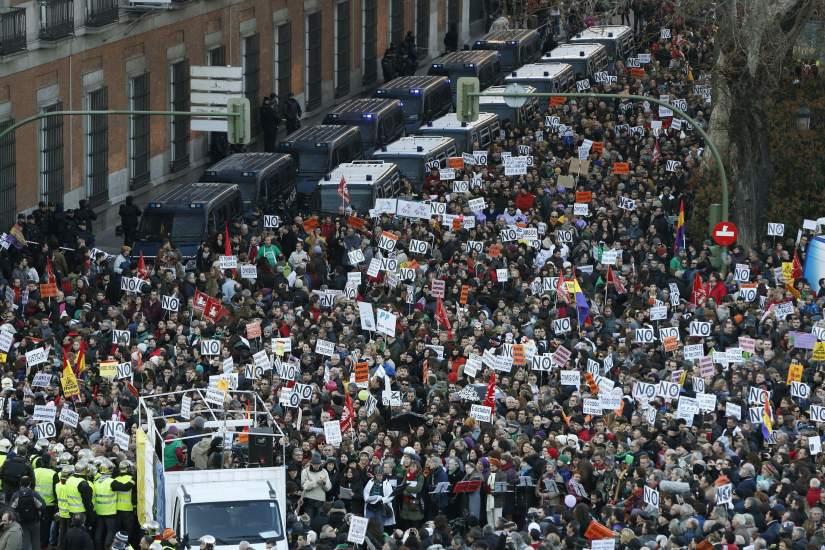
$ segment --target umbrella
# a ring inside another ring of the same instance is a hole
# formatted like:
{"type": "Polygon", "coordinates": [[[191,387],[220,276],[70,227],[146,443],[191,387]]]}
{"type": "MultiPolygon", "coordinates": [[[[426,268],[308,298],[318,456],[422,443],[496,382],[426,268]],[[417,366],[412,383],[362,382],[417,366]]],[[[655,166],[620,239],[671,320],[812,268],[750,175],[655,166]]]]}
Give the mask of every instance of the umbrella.
{"type": "Polygon", "coordinates": [[[395,416],[390,419],[388,425],[388,429],[394,429],[400,431],[412,431],[412,429],[421,425],[425,424],[428,420],[426,416],[417,413],[407,412],[395,416]]]}

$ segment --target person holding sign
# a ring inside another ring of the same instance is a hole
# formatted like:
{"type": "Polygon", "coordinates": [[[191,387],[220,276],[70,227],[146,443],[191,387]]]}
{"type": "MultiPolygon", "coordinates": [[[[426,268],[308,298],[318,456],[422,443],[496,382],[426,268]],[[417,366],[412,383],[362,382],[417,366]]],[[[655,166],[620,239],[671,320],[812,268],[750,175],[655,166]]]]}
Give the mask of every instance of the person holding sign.
{"type": "Polygon", "coordinates": [[[389,479],[386,479],[383,465],[378,465],[373,468],[372,477],[366,484],[363,490],[364,508],[364,517],[372,519],[373,518],[381,525],[386,527],[395,525],[395,516],[392,504],[394,499],[394,488],[389,479]]]}

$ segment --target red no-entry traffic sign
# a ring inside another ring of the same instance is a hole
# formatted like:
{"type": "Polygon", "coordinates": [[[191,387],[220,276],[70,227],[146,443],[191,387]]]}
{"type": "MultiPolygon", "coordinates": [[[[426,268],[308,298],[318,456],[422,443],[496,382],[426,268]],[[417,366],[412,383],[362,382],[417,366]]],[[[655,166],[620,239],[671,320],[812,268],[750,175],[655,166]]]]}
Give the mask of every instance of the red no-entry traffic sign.
{"type": "Polygon", "coordinates": [[[715,243],[721,246],[729,246],[737,241],[738,233],[738,229],[732,222],[726,221],[721,221],[713,228],[712,237],[715,243]]]}

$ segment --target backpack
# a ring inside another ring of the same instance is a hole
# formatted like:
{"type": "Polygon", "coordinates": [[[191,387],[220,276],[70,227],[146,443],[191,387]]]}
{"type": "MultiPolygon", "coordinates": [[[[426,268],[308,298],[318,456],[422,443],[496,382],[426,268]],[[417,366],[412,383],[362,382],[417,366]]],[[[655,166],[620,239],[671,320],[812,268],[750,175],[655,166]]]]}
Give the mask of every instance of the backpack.
{"type": "Polygon", "coordinates": [[[16,510],[19,516],[21,523],[29,523],[40,520],[40,518],[36,500],[31,490],[21,490],[17,500],[16,510]]]}

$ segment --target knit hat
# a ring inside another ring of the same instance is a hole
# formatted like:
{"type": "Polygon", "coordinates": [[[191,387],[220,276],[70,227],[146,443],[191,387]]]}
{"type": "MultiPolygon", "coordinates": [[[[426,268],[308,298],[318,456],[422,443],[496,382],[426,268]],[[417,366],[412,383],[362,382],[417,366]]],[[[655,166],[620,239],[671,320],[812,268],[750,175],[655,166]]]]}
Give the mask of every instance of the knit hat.
{"type": "Polygon", "coordinates": [[[112,545],[112,550],[125,550],[128,546],[128,535],[122,531],[118,531],[115,535],[112,545]]]}

